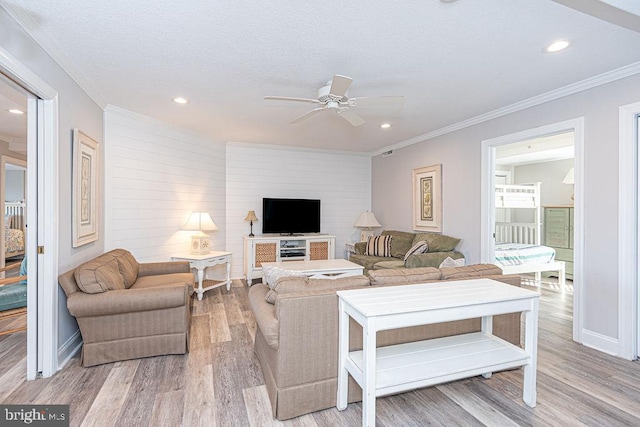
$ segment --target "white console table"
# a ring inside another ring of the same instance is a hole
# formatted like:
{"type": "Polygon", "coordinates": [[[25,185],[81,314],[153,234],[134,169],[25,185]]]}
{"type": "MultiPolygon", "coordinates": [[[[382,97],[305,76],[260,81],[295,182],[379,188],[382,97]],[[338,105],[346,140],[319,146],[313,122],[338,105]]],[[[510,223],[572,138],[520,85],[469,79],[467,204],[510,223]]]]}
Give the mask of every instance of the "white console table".
{"type": "Polygon", "coordinates": [[[198,254],[183,253],[172,256],[172,261],[189,261],[191,268],[197,269],[198,285],[195,291],[196,291],[198,300],[202,300],[205,291],[218,287],[226,285],[227,292],[230,290],[231,281],[230,277],[231,265],[231,260],[232,252],[213,251],[207,254],[198,255],[198,254]],[[225,281],[216,284],[203,289],[204,272],[207,267],[211,267],[220,264],[226,264],[226,277],[225,281]]]}
{"type": "Polygon", "coordinates": [[[339,303],[339,354],[337,408],[343,411],[347,406],[348,375],[350,374],[363,389],[363,426],[375,426],[375,401],[376,397],[479,375],[489,378],[494,371],[524,366],[523,400],[530,407],[536,406],[536,380],[538,293],[489,279],[476,279],[447,282],[338,291],[339,303]],[[482,317],[482,331],[474,333],[376,348],[376,331],[482,317]],[[492,335],[492,316],[514,312],[525,312],[525,347],[522,349],[492,335]],[[363,350],[349,352],[349,316],[363,327],[363,350]]]}

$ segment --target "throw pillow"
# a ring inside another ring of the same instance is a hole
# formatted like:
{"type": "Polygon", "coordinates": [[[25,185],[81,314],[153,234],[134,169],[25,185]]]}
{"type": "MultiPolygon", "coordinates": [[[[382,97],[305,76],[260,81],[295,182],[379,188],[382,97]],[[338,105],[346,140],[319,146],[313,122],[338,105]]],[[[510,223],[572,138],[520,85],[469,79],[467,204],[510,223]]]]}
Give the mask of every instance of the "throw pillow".
{"type": "Polygon", "coordinates": [[[307,275],[303,273],[298,271],[294,271],[283,269],[276,267],[268,267],[263,269],[263,275],[270,289],[274,289],[279,279],[283,277],[307,277],[307,275]]]}
{"type": "Polygon", "coordinates": [[[83,292],[92,294],[105,292],[111,290],[125,289],[123,277],[120,273],[117,258],[106,254],[86,263],[77,268],[74,274],[77,285],[83,292]]]}
{"type": "Polygon", "coordinates": [[[368,238],[366,250],[365,251],[365,255],[374,256],[387,257],[391,257],[391,244],[392,236],[388,235],[383,236],[371,236],[368,238]]]}
{"type": "Polygon", "coordinates": [[[118,262],[119,270],[123,278],[125,287],[129,288],[136,282],[139,270],[139,265],[137,261],[129,251],[122,249],[117,249],[110,252],[116,257],[118,262]]]}
{"type": "Polygon", "coordinates": [[[392,236],[390,256],[393,257],[402,259],[407,251],[409,250],[416,241],[414,239],[415,233],[410,232],[406,232],[395,230],[384,230],[379,234],[382,236],[388,235],[392,236]]]}
{"type": "Polygon", "coordinates": [[[450,257],[448,257],[440,264],[439,268],[444,268],[461,267],[465,265],[465,258],[460,258],[455,260],[450,257]]]}
{"type": "Polygon", "coordinates": [[[414,243],[423,240],[427,242],[429,246],[428,251],[431,252],[446,252],[453,251],[460,241],[460,239],[436,233],[421,233],[417,234],[414,240],[414,243]]]}
{"type": "Polygon", "coordinates": [[[429,247],[426,241],[419,241],[410,248],[406,253],[404,257],[403,261],[406,261],[408,257],[412,255],[417,254],[428,252],[428,247],[429,247]]]}

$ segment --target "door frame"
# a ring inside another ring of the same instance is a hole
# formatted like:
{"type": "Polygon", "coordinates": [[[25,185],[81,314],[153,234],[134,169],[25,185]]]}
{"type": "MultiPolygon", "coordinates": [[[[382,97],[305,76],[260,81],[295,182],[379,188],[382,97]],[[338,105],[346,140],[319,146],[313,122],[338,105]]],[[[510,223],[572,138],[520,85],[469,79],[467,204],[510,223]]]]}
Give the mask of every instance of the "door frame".
{"type": "Polygon", "coordinates": [[[584,117],[550,124],[482,141],[481,146],[481,260],[485,263],[494,263],[495,255],[495,249],[493,235],[495,220],[495,179],[494,175],[496,152],[497,147],[538,137],[574,131],[574,168],[575,174],[574,199],[574,261],[573,328],[573,340],[579,343],[583,343],[583,322],[582,309],[584,305],[582,288],[584,243],[584,193],[583,189],[584,177],[584,117]]]}
{"type": "Polygon", "coordinates": [[[58,369],[57,351],[58,343],[58,287],[57,283],[58,269],[58,164],[59,142],[58,119],[58,92],[0,46],[0,71],[16,83],[39,99],[29,99],[27,155],[27,206],[36,207],[27,210],[27,223],[31,226],[27,238],[26,256],[37,261],[28,263],[27,328],[27,366],[26,377],[29,381],[39,376],[46,377],[52,376],[58,369]],[[46,249],[43,254],[37,254],[37,247],[42,247],[46,249]]]}
{"type": "Polygon", "coordinates": [[[638,131],[640,112],[640,102],[630,104],[619,107],[619,130],[620,134],[619,149],[619,162],[618,229],[618,305],[618,336],[619,356],[629,360],[635,360],[640,354],[640,281],[638,265],[640,250],[640,230],[638,204],[638,194],[639,176],[638,167],[640,163],[638,142],[638,131]]]}

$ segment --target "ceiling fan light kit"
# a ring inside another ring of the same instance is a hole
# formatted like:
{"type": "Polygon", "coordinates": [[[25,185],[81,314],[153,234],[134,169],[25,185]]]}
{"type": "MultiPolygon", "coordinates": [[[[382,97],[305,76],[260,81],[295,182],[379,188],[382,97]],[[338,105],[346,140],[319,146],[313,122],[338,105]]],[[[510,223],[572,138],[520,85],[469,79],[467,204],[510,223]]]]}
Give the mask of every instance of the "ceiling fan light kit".
{"type": "Polygon", "coordinates": [[[317,91],[317,99],[288,97],[280,96],[266,96],[265,100],[278,100],[322,104],[323,106],[313,109],[291,121],[291,124],[299,123],[325,110],[333,110],[341,117],[354,126],[360,126],[366,122],[354,109],[363,105],[373,106],[376,105],[380,106],[401,105],[404,101],[404,97],[400,96],[388,96],[357,98],[349,98],[347,92],[354,79],[349,77],[336,74],[331,81],[317,91]]]}

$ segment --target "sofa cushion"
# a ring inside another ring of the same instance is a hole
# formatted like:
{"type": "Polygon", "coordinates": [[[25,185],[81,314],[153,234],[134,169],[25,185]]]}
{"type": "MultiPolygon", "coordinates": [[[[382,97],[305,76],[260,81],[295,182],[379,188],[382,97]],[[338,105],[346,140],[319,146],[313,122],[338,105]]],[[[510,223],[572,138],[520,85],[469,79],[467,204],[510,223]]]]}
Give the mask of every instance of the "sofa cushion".
{"type": "Polygon", "coordinates": [[[460,239],[436,233],[419,233],[415,235],[412,245],[422,240],[426,241],[428,245],[428,252],[444,252],[453,251],[460,241],[460,239]]]}
{"type": "Polygon", "coordinates": [[[74,275],[77,285],[83,292],[92,294],[105,292],[109,290],[125,289],[124,280],[120,272],[118,262],[116,258],[113,254],[107,253],[81,265],[75,270],[74,275]]]}
{"type": "Polygon", "coordinates": [[[269,303],[274,304],[277,296],[281,294],[302,292],[309,291],[314,291],[337,290],[356,287],[361,287],[369,285],[369,279],[361,274],[356,276],[350,276],[337,279],[316,279],[293,277],[282,277],[276,282],[276,286],[267,293],[265,300],[269,303]]]}
{"type": "Polygon", "coordinates": [[[398,269],[386,269],[369,271],[367,274],[372,286],[385,286],[392,285],[413,284],[436,280],[440,280],[442,275],[441,271],[439,269],[431,267],[424,268],[420,268],[408,269],[404,268],[398,269]]]}
{"type": "Polygon", "coordinates": [[[131,288],[132,289],[139,289],[161,287],[177,284],[185,284],[188,286],[189,294],[192,294],[195,283],[194,275],[191,273],[173,273],[169,274],[152,276],[146,276],[138,278],[131,288]]]}
{"type": "Polygon", "coordinates": [[[138,277],[139,265],[137,261],[130,252],[124,249],[117,249],[110,252],[115,256],[118,262],[119,270],[123,277],[124,283],[125,288],[130,288],[134,284],[138,277]]]}
{"type": "Polygon", "coordinates": [[[382,261],[387,261],[398,260],[394,258],[384,257],[371,256],[365,255],[351,254],[349,258],[350,261],[360,265],[364,267],[364,269],[369,270],[373,270],[376,264],[382,261]]]}
{"type": "Polygon", "coordinates": [[[406,261],[408,257],[415,254],[428,252],[428,245],[426,241],[419,241],[413,245],[405,254],[402,261],[406,261]]]}
{"type": "Polygon", "coordinates": [[[392,258],[386,258],[386,261],[380,261],[376,263],[372,268],[376,270],[381,269],[397,269],[405,267],[404,262],[404,261],[398,259],[392,258]]]}
{"type": "Polygon", "coordinates": [[[391,256],[393,257],[402,259],[408,250],[413,246],[414,242],[415,233],[405,232],[394,230],[385,230],[381,232],[381,236],[388,235],[392,236],[391,249],[391,256]]]}
{"type": "Polygon", "coordinates": [[[462,253],[455,251],[450,251],[448,252],[432,252],[419,254],[415,254],[411,256],[409,256],[405,262],[405,267],[409,268],[428,267],[434,267],[438,268],[443,261],[448,257],[450,257],[455,260],[464,257],[462,253]]]}
{"type": "Polygon", "coordinates": [[[451,280],[475,277],[480,277],[494,275],[501,275],[502,271],[498,266],[491,264],[475,264],[462,267],[444,268],[439,269],[441,270],[443,280],[451,280]]]}
{"type": "Polygon", "coordinates": [[[372,256],[391,257],[391,252],[392,236],[387,235],[385,236],[372,236],[368,237],[365,255],[372,256]]]}

